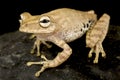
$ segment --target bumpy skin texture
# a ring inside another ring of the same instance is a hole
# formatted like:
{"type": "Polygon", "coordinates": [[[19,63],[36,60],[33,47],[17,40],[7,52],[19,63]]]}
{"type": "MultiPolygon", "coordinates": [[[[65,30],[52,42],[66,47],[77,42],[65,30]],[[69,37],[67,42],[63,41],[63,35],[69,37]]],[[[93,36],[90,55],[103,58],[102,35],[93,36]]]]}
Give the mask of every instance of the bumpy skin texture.
{"type": "Polygon", "coordinates": [[[86,37],[86,46],[91,48],[90,53],[89,51],[88,57],[92,57],[92,53],[95,52],[96,54],[94,61],[94,63],[98,63],[99,54],[100,52],[102,53],[102,57],[105,57],[105,53],[102,46],[102,43],[106,35],[108,29],[110,17],[109,15],[105,14],[98,20],[97,21],[97,17],[93,10],[89,11],[80,11],[72,9],[66,8],[60,8],[62,9],[57,9],[40,15],[36,15],[32,16],[30,13],[26,12],[22,13],[21,15],[20,26],[19,30],[23,32],[32,33],[33,33],[36,38],[33,48],[30,53],[34,53],[35,48],[37,47],[37,56],[41,56],[42,59],[43,57],[45,61],[37,62],[29,62],[28,61],[27,66],[30,66],[34,64],[41,64],[43,65],[41,69],[35,74],[36,77],[40,76],[40,73],[44,71],[47,68],[55,67],[58,66],[68,59],[71,54],[72,54],[72,50],[70,47],[67,43],[68,42],[74,41],[75,39],[79,38],[87,31],[88,31],[86,37]],[[51,46],[45,42],[48,41],[52,42],[64,50],[58,54],[53,60],[48,60],[45,56],[40,54],[40,44],[42,43],[49,47],[51,46]]]}

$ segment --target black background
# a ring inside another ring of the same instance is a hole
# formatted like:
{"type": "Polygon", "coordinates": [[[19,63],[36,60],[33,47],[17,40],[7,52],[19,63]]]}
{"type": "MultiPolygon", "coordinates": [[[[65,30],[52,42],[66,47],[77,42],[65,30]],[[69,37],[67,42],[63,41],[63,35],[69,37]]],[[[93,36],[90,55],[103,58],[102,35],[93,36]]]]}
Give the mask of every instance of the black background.
{"type": "Polygon", "coordinates": [[[119,11],[120,11],[119,7],[120,3],[115,0],[13,0],[15,1],[11,0],[5,0],[1,2],[0,1],[1,6],[0,9],[1,7],[0,11],[1,15],[0,14],[1,18],[0,33],[0,35],[6,33],[15,31],[19,29],[19,21],[17,21],[21,18],[20,17],[19,15],[23,12],[29,12],[33,15],[38,15],[43,13],[46,12],[53,10],[54,9],[67,7],[65,8],[72,8],[80,10],[95,10],[95,11],[98,15],[99,18],[103,13],[108,13],[111,17],[110,24],[113,25],[120,25],[119,20],[120,16],[119,11]]]}

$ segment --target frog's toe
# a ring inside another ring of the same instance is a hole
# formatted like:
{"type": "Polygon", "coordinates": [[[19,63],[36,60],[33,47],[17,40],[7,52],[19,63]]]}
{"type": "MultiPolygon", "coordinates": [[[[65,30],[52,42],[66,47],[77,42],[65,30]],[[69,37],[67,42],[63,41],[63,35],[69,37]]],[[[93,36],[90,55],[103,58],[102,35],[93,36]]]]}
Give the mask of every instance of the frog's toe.
{"type": "Polygon", "coordinates": [[[38,57],[42,55],[41,54],[40,52],[37,52],[37,55],[38,57]]]}
{"type": "Polygon", "coordinates": [[[102,57],[105,58],[106,58],[106,54],[104,53],[102,53],[102,57]]]}
{"type": "Polygon", "coordinates": [[[43,64],[47,62],[45,61],[41,61],[39,62],[27,62],[27,64],[25,65],[30,66],[36,64],[42,65],[40,64],[44,65],[43,64]]]}
{"type": "Polygon", "coordinates": [[[51,48],[53,46],[51,45],[47,45],[48,48],[51,48]]]}
{"type": "Polygon", "coordinates": [[[45,60],[45,61],[49,61],[48,60],[45,56],[46,55],[41,55],[41,58],[45,60]]]}
{"type": "Polygon", "coordinates": [[[44,67],[44,64],[41,69],[34,74],[36,75],[34,76],[39,77],[42,72],[45,72],[43,71],[47,68],[44,67]]]}
{"type": "Polygon", "coordinates": [[[98,59],[96,59],[92,62],[95,64],[98,63],[98,59]]]}
{"type": "Polygon", "coordinates": [[[33,49],[29,52],[32,54],[34,54],[34,50],[33,49]]]}
{"type": "Polygon", "coordinates": [[[37,77],[41,76],[40,75],[40,72],[36,72],[35,75],[37,77]]]}
{"type": "Polygon", "coordinates": [[[89,53],[88,56],[88,58],[91,58],[92,57],[92,53],[89,53]]]}
{"type": "Polygon", "coordinates": [[[26,62],[28,63],[25,65],[30,66],[34,63],[32,62],[26,62]]]}

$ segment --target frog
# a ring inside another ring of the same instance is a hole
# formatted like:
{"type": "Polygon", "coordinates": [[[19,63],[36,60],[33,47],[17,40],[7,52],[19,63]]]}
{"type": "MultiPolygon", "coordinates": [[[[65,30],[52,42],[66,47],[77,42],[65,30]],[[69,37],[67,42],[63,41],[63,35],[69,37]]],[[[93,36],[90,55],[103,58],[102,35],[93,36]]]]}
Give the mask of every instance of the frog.
{"type": "Polygon", "coordinates": [[[90,48],[90,50],[88,54],[89,59],[90,58],[92,57],[92,53],[95,53],[95,57],[93,61],[93,63],[98,63],[99,58],[99,54],[101,53],[103,58],[107,57],[106,56],[106,54],[103,48],[102,43],[104,40],[107,34],[109,27],[110,20],[110,16],[106,13],[105,13],[98,19],[97,20],[97,15],[94,10],[82,11],[76,9],[66,8],[58,8],[60,9],[55,9],[51,11],[44,13],[40,15],[32,15],[28,12],[24,12],[20,14],[20,18],[22,18],[18,21],[20,22],[20,26],[19,31],[27,33],[32,33],[36,39],[32,48],[31,53],[35,53],[34,52],[37,47],[37,56],[39,56],[44,59],[43,61],[33,62],[31,61],[26,64],[27,66],[36,65],[42,65],[42,66],[39,71],[38,70],[35,74],[36,77],[39,77],[41,73],[45,71],[48,68],[53,68],[58,66],[65,62],[71,55],[72,53],[72,48],[67,44],[79,38],[81,38],[86,32],[86,37],[85,41],[86,43],[86,47],[90,48]],[[47,59],[46,56],[40,53],[40,46],[41,44],[45,44],[47,47],[51,47],[50,46],[47,42],[51,42],[64,50],[60,51],[62,52],[58,52],[57,56],[52,60],[47,59]]]}

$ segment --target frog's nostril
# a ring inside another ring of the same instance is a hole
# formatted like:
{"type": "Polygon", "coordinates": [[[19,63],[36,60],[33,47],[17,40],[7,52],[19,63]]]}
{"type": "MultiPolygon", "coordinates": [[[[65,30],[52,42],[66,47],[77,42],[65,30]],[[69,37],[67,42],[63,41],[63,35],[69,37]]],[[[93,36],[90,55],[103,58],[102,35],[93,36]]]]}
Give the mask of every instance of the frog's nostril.
{"type": "Polygon", "coordinates": [[[29,25],[28,24],[24,24],[21,26],[25,27],[29,25]]]}
{"type": "Polygon", "coordinates": [[[28,24],[23,25],[26,26],[28,26],[28,24]]]}

